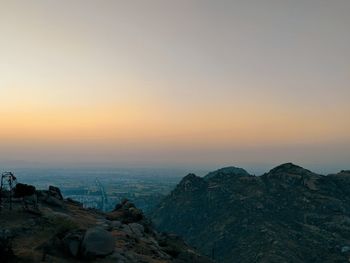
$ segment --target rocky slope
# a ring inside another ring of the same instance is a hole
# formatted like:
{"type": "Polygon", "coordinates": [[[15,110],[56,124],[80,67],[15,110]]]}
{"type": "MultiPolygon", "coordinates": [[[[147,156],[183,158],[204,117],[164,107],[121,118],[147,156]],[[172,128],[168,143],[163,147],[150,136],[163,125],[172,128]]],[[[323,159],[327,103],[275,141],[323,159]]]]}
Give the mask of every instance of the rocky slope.
{"type": "Polygon", "coordinates": [[[140,210],[127,200],[116,206],[113,212],[105,213],[95,210],[84,209],[81,204],[72,200],[63,198],[58,188],[50,187],[48,191],[36,191],[38,195],[38,207],[33,206],[29,199],[25,197],[26,208],[21,207],[23,203],[21,199],[14,199],[13,208],[10,212],[6,203],[0,213],[0,262],[61,262],[117,262],[121,263],[152,262],[162,263],[173,262],[193,262],[202,263],[211,261],[199,255],[177,236],[160,233],[154,230],[150,223],[140,210]]]}
{"type": "Polygon", "coordinates": [[[153,213],[152,219],[157,227],[162,230],[172,232],[182,236],[192,245],[196,247],[203,253],[211,256],[219,262],[240,262],[244,263],[257,262],[350,262],[350,171],[343,171],[337,174],[325,176],[319,175],[295,165],[288,163],[278,166],[262,176],[253,176],[241,169],[229,168],[216,171],[203,178],[191,174],[185,177],[172,192],[161,203],[153,213]]]}

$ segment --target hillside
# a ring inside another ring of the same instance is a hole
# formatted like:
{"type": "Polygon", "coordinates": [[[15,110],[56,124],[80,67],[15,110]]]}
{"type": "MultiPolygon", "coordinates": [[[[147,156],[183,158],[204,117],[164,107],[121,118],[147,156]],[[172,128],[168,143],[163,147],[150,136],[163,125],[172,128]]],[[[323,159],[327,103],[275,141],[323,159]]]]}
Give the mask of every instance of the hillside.
{"type": "Polygon", "coordinates": [[[217,262],[239,262],[243,263],[258,262],[349,262],[350,258],[350,172],[346,171],[326,176],[319,175],[290,163],[278,166],[262,176],[253,176],[241,169],[231,167],[218,170],[203,178],[191,174],[186,176],[177,186],[161,203],[153,213],[152,218],[154,223],[160,230],[176,233],[205,254],[212,256],[217,262]]]}
{"type": "MultiPolygon", "coordinates": [[[[13,207],[10,212],[8,203],[3,202],[3,206],[0,212],[0,262],[31,262],[35,263],[40,262],[93,262],[146,263],[195,262],[200,263],[211,262],[205,258],[200,256],[177,236],[160,233],[153,229],[148,219],[133,204],[126,200],[116,206],[113,212],[103,213],[97,210],[83,208],[81,204],[70,199],[63,199],[59,189],[51,186],[48,190],[36,191],[38,198],[38,207],[34,206],[28,198],[23,199],[28,203],[26,208],[22,207],[22,199],[18,198],[13,200],[13,207]]],[[[3,198],[7,193],[3,192],[3,198]]]]}

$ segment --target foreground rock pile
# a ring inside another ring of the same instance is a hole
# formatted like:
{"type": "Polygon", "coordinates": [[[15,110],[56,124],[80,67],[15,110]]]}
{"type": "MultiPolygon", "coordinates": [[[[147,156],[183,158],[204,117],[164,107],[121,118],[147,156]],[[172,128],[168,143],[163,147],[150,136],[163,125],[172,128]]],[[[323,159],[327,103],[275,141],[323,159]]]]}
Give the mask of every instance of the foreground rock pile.
{"type": "Polygon", "coordinates": [[[117,205],[111,213],[103,213],[96,210],[83,208],[81,204],[72,200],[65,200],[58,188],[50,186],[48,190],[37,191],[38,201],[37,209],[29,208],[24,210],[20,200],[14,200],[13,211],[2,210],[0,216],[0,262],[83,262],[88,261],[129,263],[146,262],[179,262],[196,262],[200,263],[210,262],[211,261],[201,256],[188,246],[178,237],[156,232],[151,224],[143,214],[141,210],[137,209],[134,204],[127,200],[117,205]]]}

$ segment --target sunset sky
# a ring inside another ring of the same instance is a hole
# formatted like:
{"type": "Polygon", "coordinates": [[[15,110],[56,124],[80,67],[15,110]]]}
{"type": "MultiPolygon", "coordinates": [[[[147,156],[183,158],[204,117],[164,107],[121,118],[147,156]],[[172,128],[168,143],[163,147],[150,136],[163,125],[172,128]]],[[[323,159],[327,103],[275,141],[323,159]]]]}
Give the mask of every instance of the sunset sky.
{"type": "Polygon", "coordinates": [[[350,169],[350,0],[310,0],[306,1],[252,0],[203,0],[149,1],[49,0],[0,0],[0,164],[99,165],[216,168],[227,165],[243,166],[256,172],[277,164],[291,161],[322,172],[350,169]]]}

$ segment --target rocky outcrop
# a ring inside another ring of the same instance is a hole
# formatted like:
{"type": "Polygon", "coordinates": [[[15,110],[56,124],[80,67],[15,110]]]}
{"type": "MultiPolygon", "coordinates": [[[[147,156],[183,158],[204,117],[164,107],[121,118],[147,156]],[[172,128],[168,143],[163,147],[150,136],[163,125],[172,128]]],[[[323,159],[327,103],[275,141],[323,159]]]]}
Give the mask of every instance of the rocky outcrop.
{"type": "Polygon", "coordinates": [[[59,188],[53,186],[49,186],[49,190],[39,190],[37,191],[38,199],[43,202],[47,203],[49,205],[58,207],[63,208],[64,206],[63,197],[59,188]]]}
{"type": "Polygon", "coordinates": [[[60,200],[63,200],[63,197],[59,188],[58,187],[52,186],[50,184],[49,189],[49,191],[50,195],[60,200]]]}
{"type": "Polygon", "coordinates": [[[185,238],[188,243],[196,247],[204,254],[209,255],[219,262],[231,263],[233,258],[236,262],[291,262],[295,263],[314,262],[347,262],[350,258],[350,195],[350,173],[346,171],[337,174],[325,176],[317,174],[291,163],[287,163],[278,166],[262,176],[253,176],[238,168],[227,168],[221,169],[201,178],[194,175],[186,176],[171,193],[160,204],[152,215],[153,222],[160,230],[175,233],[185,238]]]}
{"type": "Polygon", "coordinates": [[[39,213],[30,213],[22,207],[20,202],[14,202],[12,211],[0,211],[0,263],[14,262],[111,262],[138,263],[142,262],[157,263],[183,263],[187,262],[200,263],[210,262],[209,260],[201,256],[180,239],[175,241],[154,230],[150,222],[134,204],[127,200],[117,205],[114,211],[107,213],[92,209],[86,209],[78,202],[64,199],[59,189],[51,186],[48,190],[37,191],[39,203],[38,208],[39,213]]]}
{"type": "Polygon", "coordinates": [[[21,198],[26,196],[30,196],[35,194],[36,188],[34,186],[20,183],[18,183],[15,188],[14,191],[14,197],[17,198],[21,198]]]}
{"type": "Polygon", "coordinates": [[[144,219],[144,217],[143,212],[139,209],[137,209],[133,203],[126,199],[121,202],[121,203],[116,205],[115,209],[111,212],[107,214],[107,219],[112,220],[118,220],[124,223],[131,223],[138,222],[144,219]]]}
{"type": "Polygon", "coordinates": [[[115,244],[114,239],[111,233],[107,231],[100,227],[98,227],[88,228],[85,234],[81,245],[82,253],[83,257],[86,258],[93,258],[97,257],[106,256],[113,253],[115,244]]]}

